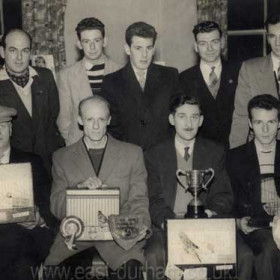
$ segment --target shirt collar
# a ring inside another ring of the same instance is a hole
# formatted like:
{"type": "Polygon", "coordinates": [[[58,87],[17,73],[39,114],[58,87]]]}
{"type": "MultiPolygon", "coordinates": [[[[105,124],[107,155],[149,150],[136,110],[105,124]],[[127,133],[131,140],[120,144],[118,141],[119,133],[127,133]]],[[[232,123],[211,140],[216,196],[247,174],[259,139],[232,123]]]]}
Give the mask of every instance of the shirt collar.
{"type": "MultiPolygon", "coordinates": [[[[3,67],[0,71],[0,81],[6,80],[10,80],[10,78],[8,74],[5,66],[3,66],[3,67]]],[[[29,70],[29,77],[33,77],[32,78],[35,76],[39,76],[38,75],[37,71],[33,68],[34,67],[28,66],[29,70]]]]}
{"type": "Polygon", "coordinates": [[[10,154],[11,150],[10,146],[5,150],[7,151],[4,151],[3,155],[0,160],[0,163],[3,164],[8,164],[10,161],[10,154]]]}
{"type": "Polygon", "coordinates": [[[106,139],[104,143],[104,146],[102,147],[98,147],[98,148],[90,146],[85,140],[84,136],[83,138],[83,141],[85,146],[87,150],[92,149],[102,149],[106,147],[108,140],[108,135],[106,135],[106,139]]]}
{"type": "Polygon", "coordinates": [[[86,57],[83,57],[83,62],[85,69],[89,71],[94,65],[99,65],[105,63],[105,56],[103,53],[102,56],[99,60],[98,58],[98,63],[93,63],[86,59],[86,57]]]}
{"type": "Polygon", "coordinates": [[[131,65],[136,76],[138,81],[139,81],[139,79],[138,72],[139,72],[143,71],[144,72],[144,76],[146,80],[147,74],[147,70],[149,69],[141,70],[136,69],[136,68],[133,64],[132,62],[131,65]]]}
{"type": "MultiPolygon", "coordinates": [[[[254,140],[255,145],[257,153],[258,153],[267,152],[265,151],[264,151],[261,145],[258,141],[254,140]]],[[[276,148],[276,139],[275,141],[271,146],[271,150],[267,151],[268,152],[275,152],[276,148]]]]}
{"type": "Polygon", "coordinates": [[[276,57],[273,53],[272,51],[271,56],[273,67],[273,71],[277,73],[278,69],[280,65],[280,59],[276,57]]]}
{"type": "Polygon", "coordinates": [[[185,147],[189,147],[188,153],[189,153],[190,156],[193,152],[195,140],[194,138],[188,145],[185,145],[180,142],[179,141],[177,137],[177,134],[175,137],[175,148],[183,158],[185,154],[185,147]]]}
{"type": "Polygon", "coordinates": [[[221,74],[222,69],[222,65],[221,60],[220,58],[216,63],[211,65],[211,66],[204,61],[202,60],[200,60],[200,69],[202,73],[204,79],[207,84],[209,83],[209,75],[212,70],[212,67],[215,67],[215,69],[214,71],[217,76],[217,78],[219,78],[221,74]]]}

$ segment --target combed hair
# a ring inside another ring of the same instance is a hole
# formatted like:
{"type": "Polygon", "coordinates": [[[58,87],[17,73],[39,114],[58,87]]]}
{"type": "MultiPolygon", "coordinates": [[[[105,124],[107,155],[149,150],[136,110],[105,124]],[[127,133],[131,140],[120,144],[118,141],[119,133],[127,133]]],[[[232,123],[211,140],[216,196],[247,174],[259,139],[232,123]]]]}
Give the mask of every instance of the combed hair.
{"type": "Polygon", "coordinates": [[[80,21],[77,26],[75,30],[76,30],[77,36],[79,39],[80,41],[81,37],[81,33],[86,30],[100,30],[103,37],[104,39],[105,35],[105,26],[99,19],[92,17],[90,18],[85,18],[80,21]]]}
{"type": "Polygon", "coordinates": [[[194,35],[196,41],[197,39],[197,35],[200,33],[209,33],[215,30],[218,30],[221,38],[222,34],[222,31],[220,27],[216,22],[212,21],[205,21],[200,23],[199,23],[196,25],[194,27],[192,31],[194,35]]]}
{"type": "Polygon", "coordinates": [[[278,112],[278,119],[280,119],[280,101],[275,97],[269,94],[262,94],[254,97],[249,101],[247,109],[248,111],[249,119],[252,120],[252,109],[257,108],[268,110],[276,109],[278,112]]]}
{"type": "Polygon", "coordinates": [[[274,14],[270,15],[264,25],[268,33],[268,26],[270,25],[274,25],[280,23],[280,14],[274,14]]]}
{"type": "Polygon", "coordinates": [[[99,101],[105,103],[108,108],[110,114],[110,111],[111,107],[109,102],[104,98],[98,95],[93,95],[91,96],[90,96],[81,100],[79,103],[78,108],[78,112],[79,116],[82,116],[82,106],[86,103],[92,101],[99,101]]]}
{"type": "Polygon", "coordinates": [[[197,105],[199,108],[201,116],[203,113],[201,109],[201,105],[200,104],[196,98],[188,95],[186,94],[179,94],[172,98],[169,108],[170,115],[171,114],[175,114],[177,109],[178,108],[183,105],[186,104],[193,105],[197,105]]]}
{"type": "Polygon", "coordinates": [[[1,44],[4,49],[6,48],[6,38],[10,33],[19,32],[20,32],[26,35],[28,38],[30,42],[30,50],[32,47],[32,39],[31,35],[27,32],[21,29],[16,28],[12,28],[14,29],[7,30],[4,34],[1,41],[1,44]]]}
{"type": "Polygon", "coordinates": [[[132,24],[126,29],[125,39],[127,44],[127,45],[131,46],[132,41],[132,37],[135,36],[146,38],[151,38],[153,39],[153,43],[154,45],[157,38],[157,33],[154,27],[144,22],[136,22],[132,24]]]}

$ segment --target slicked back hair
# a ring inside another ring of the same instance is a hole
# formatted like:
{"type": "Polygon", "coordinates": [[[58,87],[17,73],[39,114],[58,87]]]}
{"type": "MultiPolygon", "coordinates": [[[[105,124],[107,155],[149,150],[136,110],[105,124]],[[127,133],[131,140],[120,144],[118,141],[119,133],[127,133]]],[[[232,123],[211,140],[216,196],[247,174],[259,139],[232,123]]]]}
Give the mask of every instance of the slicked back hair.
{"type": "Polygon", "coordinates": [[[276,109],[278,112],[278,120],[280,120],[280,101],[275,97],[269,94],[262,94],[254,97],[250,100],[247,107],[249,118],[251,121],[252,119],[252,109],[256,108],[268,110],[276,109]]]}
{"type": "Polygon", "coordinates": [[[157,33],[154,27],[144,22],[136,22],[132,24],[126,29],[125,39],[128,46],[131,46],[133,36],[136,36],[146,38],[152,38],[153,40],[153,45],[154,45],[157,38],[157,33]]]}

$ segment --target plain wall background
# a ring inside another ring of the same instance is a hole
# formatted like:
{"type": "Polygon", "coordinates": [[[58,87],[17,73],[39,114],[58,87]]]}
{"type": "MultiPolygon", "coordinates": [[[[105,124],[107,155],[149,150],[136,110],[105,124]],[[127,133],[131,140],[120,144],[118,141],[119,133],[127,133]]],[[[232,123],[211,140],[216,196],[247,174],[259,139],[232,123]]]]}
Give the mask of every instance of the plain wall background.
{"type": "Polygon", "coordinates": [[[67,65],[74,63],[79,57],[79,53],[76,47],[76,43],[77,39],[75,29],[78,22],[85,17],[97,17],[105,24],[108,38],[108,45],[105,52],[114,60],[124,65],[127,60],[123,47],[125,43],[125,31],[128,25],[137,21],[144,21],[154,26],[158,33],[158,38],[156,44],[156,54],[154,60],[165,62],[165,65],[176,67],[180,72],[185,69],[190,67],[196,63],[196,57],[193,47],[193,41],[192,28],[197,22],[196,0],[77,0],[68,0],[66,9],[65,20],[65,38],[67,65]]]}

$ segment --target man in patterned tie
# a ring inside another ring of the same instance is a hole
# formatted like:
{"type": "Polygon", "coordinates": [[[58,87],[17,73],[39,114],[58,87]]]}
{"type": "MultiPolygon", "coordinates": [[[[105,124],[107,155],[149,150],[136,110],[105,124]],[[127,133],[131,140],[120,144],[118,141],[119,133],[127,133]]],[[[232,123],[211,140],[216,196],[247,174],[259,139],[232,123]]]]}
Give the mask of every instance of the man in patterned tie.
{"type": "Polygon", "coordinates": [[[192,198],[191,194],[185,191],[176,179],[176,170],[181,169],[185,170],[213,168],[215,173],[215,179],[210,183],[208,192],[203,192],[198,196],[204,203],[206,210],[205,211],[208,217],[219,215],[226,215],[230,213],[233,201],[233,196],[228,177],[225,170],[225,152],[223,146],[210,140],[197,137],[198,131],[202,125],[204,117],[199,104],[195,98],[186,95],[182,95],[175,98],[171,101],[169,119],[170,124],[175,127],[175,137],[164,142],[145,152],[145,161],[148,172],[148,190],[150,205],[150,211],[153,227],[153,235],[149,241],[149,245],[147,254],[148,264],[154,268],[148,270],[149,279],[163,279],[163,274],[159,277],[160,271],[164,272],[166,256],[161,241],[164,243],[164,225],[167,219],[179,218],[183,218],[187,210],[187,206],[192,198]],[[154,275],[150,275],[153,271],[154,275]]]}
{"type": "Polygon", "coordinates": [[[280,211],[280,142],[275,139],[280,126],[279,119],[280,101],[275,97],[268,94],[254,96],[248,103],[249,126],[254,131],[254,139],[248,143],[231,150],[227,159],[227,163],[228,171],[235,197],[235,203],[234,212],[237,219],[237,225],[241,236],[246,243],[245,244],[251,248],[255,256],[255,268],[257,280],[275,280],[280,278],[280,252],[276,244],[273,239],[271,227],[269,229],[269,223],[275,215],[279,216],[280,211]]]}
{"type": "Polygon", "coordinates": [[[92,17],[82,19],[78,24],[76,28],[77,38],[77,46],[79,50],[83,51],[84,57],[74,64],[67,67],[60,72],[58,78],[58,84],[60,104],[60,111],[57,122],[60,131],[65,141],[67,146],[74,143],[79,140],[83,133],[77,122],[78,112],[78,103],[83,99],[94,94],[100,94],[104,76],[118,70],[122,67],[105,55],[104,50],[108,43],[108,39],[105,33],[105,26],[99,19],[92,17]]]}
{"type": "Polygon", "coordinates": [[[204,123],[199,133],[203,137],[211,139],[224,144],[225,146],[229,146],[229,135],[231,124],[235,91],[236,87],[239,68],[239,64],[225,61],[221,59],[221,53],[224,46],[224,39],[219,25],[212,21],[205,21],[194,26],[193,32],[195,40],[194,47],[199,56],[200,60],[198,64],[184,71],[180,75],[180,84],[183,90],[188,94],[197,98],[199,101],[204,114],[204,123]]]}
{"type": "Polygon", "coordinates": [[[267,41],[271,48],[271,53],[266,56],[254,58],[243,62],[238,79],[238,83],[234,105],[234,110],[231,130],[230,135],[230,147],[233,148],[246,143],[247,140],[252,138],[249,134],[248,116],[247,107],[249,100],[253,97],[260,94],[266,93],[270,94],[279,99],[279,76],[280,54],[280,14],[275,14],[268,18],[265,24],[267,35],[267,41]]]}
{"type": "Polygon", "coordinates": [[[222,143],[227,147],[229,144],[229,135],[232,117],[235,92],[240,64],[231,62],[227,62],[221,59],[221,53],[224,46],[224,40],[221,29],[217,23],[210,21],[205,21],[194,26],[193,32],[195,40],[194,47],[200,58],[200,63],[184,71],[180,75],[180,85],[186,93],[197,98],[201,105],[204,115],[204,124],[199,133],[202,136],[222,143]]]}

